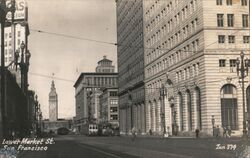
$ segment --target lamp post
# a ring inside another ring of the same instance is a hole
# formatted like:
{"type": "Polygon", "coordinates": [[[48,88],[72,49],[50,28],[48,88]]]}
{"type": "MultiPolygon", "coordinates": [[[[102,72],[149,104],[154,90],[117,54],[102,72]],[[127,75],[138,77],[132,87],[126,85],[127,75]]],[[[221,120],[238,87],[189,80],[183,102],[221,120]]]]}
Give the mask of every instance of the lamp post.
{"type": "Polygon", "coordinates": [[[19,52],[20,54],[19,50],[16,50],[15,55],[15,59],[16,71],[17,69],[18,64],[21,70],[21,88],[25,94],[27,93],[28,85],[28,84],[25,78],[26,78],[25,76],[27,75],[29,68],[29,62],[31,55],[28,49],[25,53],[25,57],[24,54],[24,50],[26,46],[25,45],[23,41],[22,42],[20,46],[21,52],[21,57],[20,62],[18,62],[19,56],[19,52]]]}
{"type": "Polygon", "coordinates": [[[239,83],[241,83],[242,87],[241,86],[242,90],[242,100],[243,104],[242,102],[243,110],[243,136],[244,138],[247,137],[246,122],[246,116],[245,112],[246,114],[245,107],[245,94],[244,81],[245,83],[244,79],[247,75],[248,77],[248,69],[249,63],[248,59],[244,59],[244,54],[245,53],[241,52],[240,56],[240,60],[238,57],[236,61],[237,69],[237,74],[239,77],[239,81],[240,79],[239,83]]]}
{"type": "Polygon", "coordinates": [[[163,83],[162,86],[160,89],[161,103],[161,112],[160,116],[161,114],[161,118],[163,129],[163,136],[165,136],[166,132],[165,117],[165,88],[163,83]]]}
{"type": "Polygon", "coordinates": [[[11,12],[12,14],[12,23],[14,20],[14,14],[16,9],[15,8],[15,0],[11,0],[11,6],[8,8],[7,8],[5,0],[0,0],[0,14],[1,32],[1,104],[2,122],[2,136],[5,137],[7,133],[6,133],[5,129],[6,131],[5,122],[6,124],[5,114],[6,116],[5,108],[6,110],[5,103],[5,54],[4,50],[5,45],[4,45],[5,25],[6,16],[8,12],[11,12]]]}
{"type": "Polygon", "coordinates": [[[215,120],[214,115],[210,116],[213,117],[211,119],[212,125],[212,129],[213,137],[215,135],[214,132],[215,134],[214,130],[215,126],[215,120]]]}

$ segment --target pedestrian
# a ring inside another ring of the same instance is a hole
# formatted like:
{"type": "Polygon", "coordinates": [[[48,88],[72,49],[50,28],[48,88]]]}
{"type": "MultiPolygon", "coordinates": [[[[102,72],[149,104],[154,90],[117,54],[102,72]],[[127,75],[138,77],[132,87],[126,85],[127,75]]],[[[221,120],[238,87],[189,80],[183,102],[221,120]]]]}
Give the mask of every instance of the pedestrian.
{"type": "Polygon", "coordinates": [[[226,135],[227,133],[226,127],[223,127],[223,138],[226,138],[228,136],[226,135]]]}
{"type": "Polygon", "coordinates": [[[230,139],[231,136],[231,131],[232,133],[231,129],[231,128],[232,127],[228,126],[228,136],[230,139]]]}
{"type": "Polygon", "coordinates": [[[219,125],[217,125],[216,130],[216,136],[217,138],[220,137],[219,125]]]}
{"type": "Polygon", "coordinates": [[[199,138],[199,132],[200,132],[198,128],[195,130],[196,136],[196,138],[199,138]]]}
{"type": "Polygon", "coordinates": [[[132,141],[134,141],[136,137],[136,131],[135,127],[133,127],[131,133],[132,131],[132,141]]]}
{"type": "Polygon", "coordinates": [[[151,136],[152,134],[152,130],[150,128],[149,133],[151,136]]]}

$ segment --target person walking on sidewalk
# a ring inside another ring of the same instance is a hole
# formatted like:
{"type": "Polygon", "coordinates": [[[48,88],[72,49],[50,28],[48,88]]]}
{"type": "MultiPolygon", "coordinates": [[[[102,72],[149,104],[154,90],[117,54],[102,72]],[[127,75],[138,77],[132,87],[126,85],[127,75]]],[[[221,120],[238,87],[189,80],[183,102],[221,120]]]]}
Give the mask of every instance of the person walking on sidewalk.
{"type": "Polygon", "coordinates": [[[199,132],[200,132],[198,128],[195,130],[196,136],[196,138],[199,138],[199,132]]]}
{"type": "Polygon", "coordinates": [[[133,127],[131,133],[132,131],[132,141],[135,141],[136,135],[136,131],[135,127],[133,127]]]}

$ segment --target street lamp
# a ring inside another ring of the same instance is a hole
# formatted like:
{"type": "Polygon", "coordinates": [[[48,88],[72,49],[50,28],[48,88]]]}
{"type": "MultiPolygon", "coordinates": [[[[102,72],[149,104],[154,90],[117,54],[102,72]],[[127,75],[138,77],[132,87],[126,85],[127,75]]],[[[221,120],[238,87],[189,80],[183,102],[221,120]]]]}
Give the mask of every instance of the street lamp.
{"type": "Polygon", "coordinates": [[[249,63],[248,59],[244,59],[244,54],[245,53],[241,52],[240,57],[242,59],[237,58],[236,62],[237,66],[237,74],[239,77],[239,81],[240,79],[239,83],[241,83],[242,92],[243,110],[243,137],[247,137],[246,122],[245,105],[245,96],[244,81],[245,83],[244,79],[247,75],[248,77],[248,69],[249,63]]]}
{"type": "Polygon", "coordinates": [[[163,129],[163,136],[165,136],[166,132],[165,117],[165,88],[163,83],[162,86],[160,89],[161,103],[161,115],[160,113],[163,129]]]}
{"type": "Polygon", "coordinates": [[[5,47],[4,42],[5,28],[6,16],[8,12],[11,12],[12,16],[12,23],[14,20],[14,14],[16,9],[15,6],[15,0],[11,0],[11,6],[8,8],[7,8],[5,0],[0,0],[0,14],[1,32],[1,103],[2,121],[2,135],[4,138],[7,134],[5,130],[6,130],[5,123],[6,123],[5,119],[6,115],[5,108],[6,108],[5,105],[5,51],[4,53],[5,47]]]}
{"type": "Polygon", "coordinates": [[[24,54],[24,50],[26,46],[22,40],[21,46],[20,44],[21,53],[21,57],[20,62],[18,62],[19,56],[19,52],[20,54],[19,50],[16,50],[15,53],[15,59],[16,71],[17,69],[18,64],[21,70],[21,88],[26,94],[28,86],[26,79],[25,81],[25,76],[27,75],[29,68],[29,62],[31,55],[28,49],[25,53],[25,57],[24,54]]]}

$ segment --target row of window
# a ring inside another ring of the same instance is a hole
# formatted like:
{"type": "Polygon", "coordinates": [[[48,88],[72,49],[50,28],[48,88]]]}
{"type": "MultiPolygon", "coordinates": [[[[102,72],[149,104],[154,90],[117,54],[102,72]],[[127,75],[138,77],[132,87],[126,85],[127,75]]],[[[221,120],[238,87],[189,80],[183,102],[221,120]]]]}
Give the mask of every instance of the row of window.
{"type": "MultiPolygon", "coordinates": [[[[218,35],[218,43],[222,44],[225,43],[226,40],[226,36],[224,35],[218,35]]],[[[234,35],[229,35],[228,38],[228,43],[230,43],[231,44],[236,42],[236,39],[234,35]]],[[[243,36],[243,43],[250,43],[250,36],[243,36]]]]}
{"type": "Polygon", "coordinates": [[[137,14],[142,14],[142,6],[140,5],[141,6],[136,5],[132,5],[130,6],[129,6],[127,10],[125,9],[123,9],[123,11],[127,12],[123,14],[125,15],[119,15],[118,18],[119,16],[118,22],[119,26],[118,29],[118,33],[119,31],[121,35],[128,31],[128,30],[132,30],[132,26],[134,28],[139,26],[137,25],[142,25],[142,16],[141,16],[137,14]]]}
{"type": "MultiPolygon", "coordinates": [[[[12,33],[5,33],[5,39],[9,38],[7,37],[12,38],[12,33]]],[[[21,35],[21,31],[17,31],[17,36],[20,37],[21,35]]]]}
{"type": "MultiPolygon", "coordinates": [[[[243,6],[247,6],[248,4],[247,0],[241,0],[241,5],[243,6]]],[[[233,2],[233,0],[226,0],[226,5],[231,6],[232,6],[233,2]]],[[[216,4],[219,5],[223,5],[223,0],[216,0],[216,4]]]]}
{"type": "MultiPolygon", "coordinates": [[[[12,46],[12,41],[10,40],[11,41],[6,41],[5,39],[5,43],[4,46],[7,47],[8,46],[12,46]]],[[[21,40],[19,39],[17,39],[17,45],[20,46],[21,44],[21,40]]]]}
{"type": "Polygon", "coordinates": [[[110,102],[111,105],[117,105],[118,104],[118,100],[116,99],[111,99],[110,102]]]}
{"type": "MultiPolygon", "coordinates": [[[[235,20],[234,19],[234,14],[227,14],[227,26],[230,27],[234,27],[235,20]]],[[[224,14],[217,14],[217,26],[220,27],[224,27],[224,14]]],[[[242,27],[248,27],[249,23],[248,22],[248,14],[242,14],[242,27]]]]}
{"type": "Polygon", "coordinates": [[[189,78],[193,77],[198,76],[199,72],[199,63],[195,63],[197,64],[193,64],[193,65],[186,68],[183,69],[185,70],[180,70],[177,72],[176,73],[176,81],[179,82],[183,80],[189,79],[189,78]]]}
{"type": "Polygon", "coordinates": [[[86,77],[86,84],[89,85],[117,85],[117,78],[115,77],[92,77],[94,78],[90,77],[86,77]]]}
{"type": "MultiPolygon", "coordinates": [[[[180,30],[161,44],[162,45],[158,47],[167,48],[169,49],[175,45],[188,37],[188,35],[192,34],[192,33],[196,32],[198,23],[198,19],[196,18],[188,25],[187,25],[180,30]]],[[[166,25],[165,25],[153,35],[146,41],[147,46],[151,46],[155,43],[161,39],[165,36],[167,32],[170,32],[170,29],[167,29],[166,25]]]]}
{"type": "Polygon", "coordinates": [[[157,80],[159,81],[156,81],[152,83],[148,84],[147,89],[148,89],[148,93],[153,93],[158,92],[159,94],[160,90],[160,89],[162,85],[162,81],[161,80],[157,80]]]}
{"type": "MultiPolygon", "coordinates": [[[[148,77],[153,75],[161,71],[174,64],[179,62],[188,57],[196,52],[198,52],[199,46],[199,39],[195,40],[191,43],[182,48],[184,49],[182,50],[176,51],[176,52],[172,54],[165,58],[161,61],[151,67],[147,69],[147,75],[148,77]]],[[[156,57],[156,53],[155,52],[154,54],[148,53],[146,58],[147,62],[153,61],[156,57]]]]}
{"type": "MultiPolygon", "coordinates": [[[[226,67],[227,65],[227,60],[225,59],[219,59],[219,67],[226,67]]],[[[229,59],[229,66],[232,67],[236,67],[237,64],[236,63],[237,60],[235,59],[229,59]]],[[[250,68],[250,65],[248,65],[249,66],[250,68]]],[[[250,60],[249,61],[250,63],[250,60]]]]}

